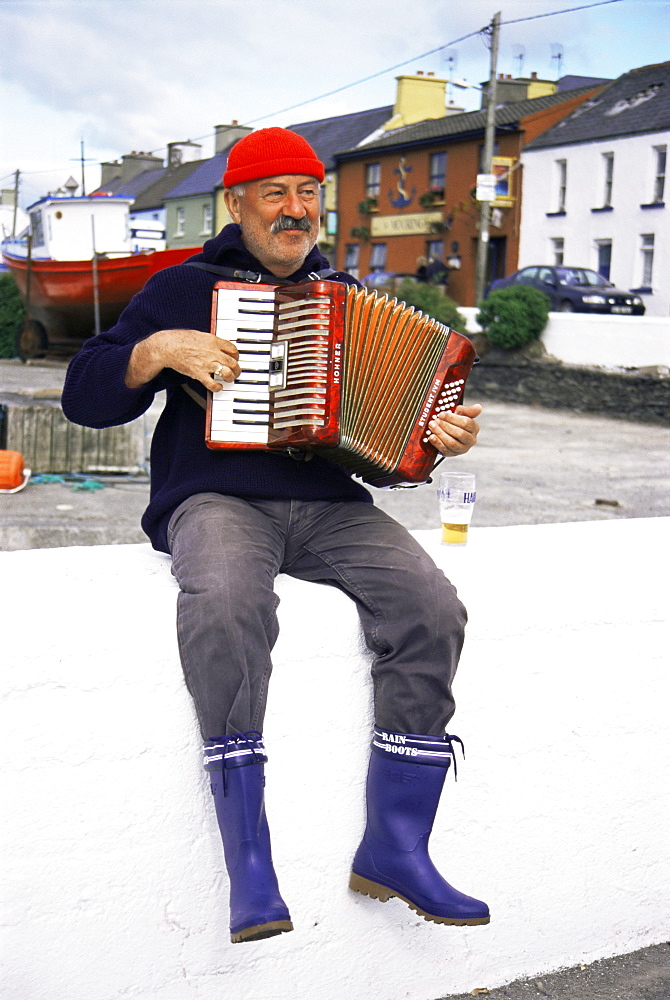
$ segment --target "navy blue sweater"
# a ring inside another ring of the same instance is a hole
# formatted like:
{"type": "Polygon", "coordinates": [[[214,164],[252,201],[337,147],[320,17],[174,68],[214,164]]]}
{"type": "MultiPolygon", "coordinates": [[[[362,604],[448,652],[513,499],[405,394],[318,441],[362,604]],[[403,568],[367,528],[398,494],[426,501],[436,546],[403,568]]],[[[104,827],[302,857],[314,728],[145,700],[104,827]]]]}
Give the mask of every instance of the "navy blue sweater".
{"type": "MultiPolygon", "coordinates": [[[[269,452],[208,449],[205,443],[205,412],[181,387],[184,381],[205,398],[204,386],[171,369],[164,369],[155,379],[140,388],[128,389],[123,380],[134,345],[160,329],[183,328],[209,332],[213,284],[222,277],[184,263],[158,272],[130,302],[113,328],[87,341],[69,365],[62,398],[63,411],[71,422],[98,428],[126,423],[146,412],[158,391],[166,390],[166,402],[155,431],[151,448],[151,498],[141,524],[156,549],[167,552],[167,523],[176,506],[195,493],[212,492],[259,499],[344,500],[372,501],[369,492],[340,468],[317,456],[307,463],[269,452]]],[[[204,245],[203,251],[189,260],[261,272],[263,266],[243,247],[239,226],[232,223],[204,245]]],[[[328,261],[314,248],[290,281],[305,281],[310,273],[328,267],[328,261]]],[[[352,276],[339,272],[328,279],[354,283],[352,276]]]]}

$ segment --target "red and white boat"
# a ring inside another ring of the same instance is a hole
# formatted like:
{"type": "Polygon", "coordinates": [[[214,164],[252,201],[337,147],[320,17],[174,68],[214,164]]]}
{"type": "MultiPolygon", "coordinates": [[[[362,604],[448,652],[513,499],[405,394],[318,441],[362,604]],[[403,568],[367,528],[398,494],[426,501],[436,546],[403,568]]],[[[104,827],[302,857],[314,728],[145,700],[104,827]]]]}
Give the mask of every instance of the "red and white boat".
{"type": "Polygon", "coordinates": [[[15,279],[26,309],[26,319],[16,338],[17,352],[23,360],[44,355],[50,350],[72,353],[78,349],[84,339],[113,325],[124,307],[155,272],[182,261],[197,252],[198,247],[132,252],[128,220],[129,198],[100,195],[78,197],[57,195],[44,197],[27,209],[31,226],[21,238],[4,240],[2,244],[2,259],[15,279]]]}

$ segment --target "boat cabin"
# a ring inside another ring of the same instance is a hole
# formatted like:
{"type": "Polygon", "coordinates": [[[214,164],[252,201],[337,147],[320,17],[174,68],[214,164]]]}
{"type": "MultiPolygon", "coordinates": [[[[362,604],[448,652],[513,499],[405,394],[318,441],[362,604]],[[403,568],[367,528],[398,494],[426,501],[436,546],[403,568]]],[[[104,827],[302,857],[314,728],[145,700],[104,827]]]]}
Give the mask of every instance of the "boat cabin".
{"type": "MultiPolygon", "coordinates": [[[[125,256],[133,253],[128,221],[131,198],[97,195],[80,197],[48,195],[27,208],[30,221],[30,231],[32,235],[32,259],[69,261],[80,260],[91,260],[94,254],[108,256],[125,256]]],[[[15,243],[10,249],[15,255],[19,249],[15,243]]]]}

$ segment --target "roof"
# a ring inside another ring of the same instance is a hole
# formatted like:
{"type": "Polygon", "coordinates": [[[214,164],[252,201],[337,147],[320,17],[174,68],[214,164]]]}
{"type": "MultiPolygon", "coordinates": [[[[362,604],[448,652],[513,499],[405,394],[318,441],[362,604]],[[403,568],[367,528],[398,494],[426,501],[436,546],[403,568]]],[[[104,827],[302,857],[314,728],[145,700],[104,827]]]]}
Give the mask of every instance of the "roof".
{"type": "Polygon", "coordinates": [[[41,197],[27,207],[26,211],[30,212],[39,205],[45,206],[50,205],[69,206],[77,204],[84,204],[88,205],[108,203],[116,204],[125,203],[129,203],[131,200],[124,195],[117,195],[109,196],[102,193],[99,195],[92,191],[89,195],[82,195],[78,196],[54,194],[50,193],[41,197]]]}
{"type": "Polygon", "coordinates": [[[287,126],[307,140],[323,162],[327,171],[336,170],[335,152],[356,146],[377,131],[393,114],[393,105],[287,126]]]}
{"type": "Polygon", "coordinates": [[[215,188],[221,184],[222,176],[226,166],[228,154],[228,149],[206,160],[197,161],[197,168],[174,187],[164,197],[169,198],[181,198],[196,195],[206,194],[211,195],[215,188]]]}
{"type": "Polygon", "coordinates": [[[121,194],[135,199],[142,192],[157,181],[163,175],[165,168],[160,167],[141,172],[124,183],[120,176],[111,182],[101,186],[98,190],[103,191],[110,191],[115,194],[121,194]]]}
{"type": "Polygon", "coordinates": [[[528,144],[527,149],[555,146],[662,131],[670,129],[670,62],[633,69],[611,83],[598,95],[585,103],[571,114],[528,144]]]}
{"type": "Polygon", "coordinates": [[[562,92],[588,86],[594,87],[604,85],[612,82],[611,78],[590,77],[573,75],[567,75],[560,78],[557,82],[558,91],[562,92]]]}
{"type": "MultiPolygon", "coordinates": [[[[423,145],[461,138],[485,131],[487,111],[483,109],[479,111],[448,115],[437,119],[428,120],[390,132],[381,137],[354,149],[349,149],[335,154],[337,160],[369,155],[373,151],[381,152],[386,149],[403,148],[413,145],[423,145]]],[[[521,120],[543,110],[553,107],[575,97],[591,93],[594,89],[593,84],[577,89],[508,104],[496,108],[496,128],[517,127],[521,120]]]]}
{"type": "Polygon", "coordinates": [[[171,170],[165,169],[156,181],[138,195],[133,204],[132,211],[144,211],[157,208],[162,208],[164,200],[171,195],[174,190],[202,164],[207,161],[197,160],[185,163],[171,170]]]}
{"type": "Polygon", "coordinates": [[[101,193],[109,193],[113,195],[135,198],[143,191],[161,177],[165,170],[164,166],[153,169],[149,169],[141,172],[125,182],[123,182],[120,174],[112,179],[101,185],[92,193],[96,194],[101,193]]]}

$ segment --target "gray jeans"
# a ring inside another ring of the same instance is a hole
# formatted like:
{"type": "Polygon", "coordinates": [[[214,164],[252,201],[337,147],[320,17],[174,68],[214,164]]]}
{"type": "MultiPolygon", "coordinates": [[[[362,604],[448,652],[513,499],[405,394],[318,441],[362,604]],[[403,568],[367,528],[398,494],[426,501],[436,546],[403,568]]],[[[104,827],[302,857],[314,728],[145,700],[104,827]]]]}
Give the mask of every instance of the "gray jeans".
{"type": "Polygon", "coordinates": [[[368,648],[374,653],[372,668],[376,724],[390,731],[442,735],[455,709],[451,688],[462,646],[466,614],[453,586],[406,529],[373,504],[358,502],[248,500],[211,493],[193,495],[174,511],[168,530],[173,572],[180,587],[177,616],[179,648],[187,686],[194,700],[203,738],[208,741],[229,733],[262,730],[271,668],[271,652],[278,635],[277,605],[273,579],[280,571],[305,581],[335,585],[355,600],[368,648]]]}

